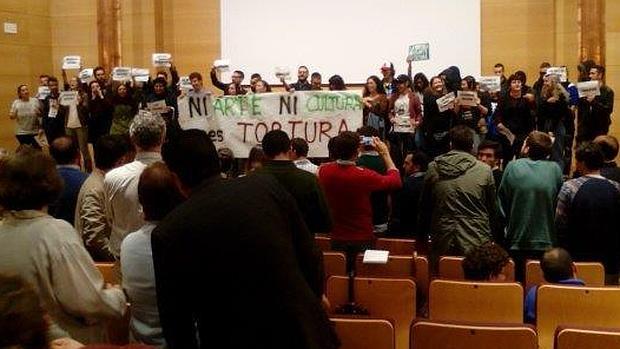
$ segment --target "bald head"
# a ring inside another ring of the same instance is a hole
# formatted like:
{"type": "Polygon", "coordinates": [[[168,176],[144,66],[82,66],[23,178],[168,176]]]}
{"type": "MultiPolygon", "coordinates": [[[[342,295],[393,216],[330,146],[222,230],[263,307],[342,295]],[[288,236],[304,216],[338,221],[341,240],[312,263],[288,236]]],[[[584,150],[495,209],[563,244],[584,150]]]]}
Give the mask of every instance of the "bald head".
{"type": "Polygon", "coordinates": [[[179,204],[184,200],[175,176],[163,162],[157,162],[148,166],[141,174],[138,186],[138,195],[139,201],[142,206],[145,220],[150,221],[157,221],[161,220],[179,204]]]}
{"type": "Polygon", "coordinates": [[[566,250],[561,248],[553,248],[545,252],[541,261],[541,267],[546,281],[552,283],[557,283],[563,280],[574,278],[574,270],[572,258],[566,250]]]}
{"type": "Polygon", "coordinates": [[[79,156],[80,156],[78,147],[71,137],[66,136],[62,136],[55,139],[50,146],[50,153],[58,165],[68,165],[79,164],[79,156]]]}

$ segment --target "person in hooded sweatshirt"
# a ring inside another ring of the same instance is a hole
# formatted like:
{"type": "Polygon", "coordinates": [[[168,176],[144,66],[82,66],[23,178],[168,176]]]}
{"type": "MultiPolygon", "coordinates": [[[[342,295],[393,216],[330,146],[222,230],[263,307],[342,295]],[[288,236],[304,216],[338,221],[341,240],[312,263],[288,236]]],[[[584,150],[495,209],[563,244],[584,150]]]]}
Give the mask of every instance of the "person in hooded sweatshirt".
{"type": "MultiPolygon", "coordinates": [[[[450,151],[437,157],[434,161],[429,164],[425,177],[420,206],[419,221],[419,232],[431,233],[432,242],[430,248],[431,267],[436,271],[438,258],[443,255],[453,255],[460,256],[464,255],[472,248],[492,240],[492,228],[497,226],[496,222],[498,211],[495,195],[495,184],[491,168],[486,164],[480,162],[472,155],[474,132],[471,128],[460,125],[450,129],[450,151]]],[[[428,236],[417,236],[421,244],[428,242],[428,236]]]]}

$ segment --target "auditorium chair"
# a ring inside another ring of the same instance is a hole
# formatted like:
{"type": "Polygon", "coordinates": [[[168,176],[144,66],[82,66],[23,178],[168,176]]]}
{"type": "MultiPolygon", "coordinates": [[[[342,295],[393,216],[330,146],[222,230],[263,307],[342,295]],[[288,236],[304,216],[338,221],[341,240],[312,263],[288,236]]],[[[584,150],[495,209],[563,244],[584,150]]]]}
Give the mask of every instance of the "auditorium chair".
{"type": "Polygon", "coordinates": [[[620,348],[620,329],[586,328],[565,328],[561,327],[556,330],[554,345],[554,349],[615,349],[620,348]]]}
{"type": "MultiPolygon", "coordinates": [[[[369,316],[373,318],[383,318],[393,321],[395,332],[396,349],[409,349],[409,327],[416,315],[416,285],[411,279],[368,278],[358,277],[354,280],[355,302],[369,311],[369,316]]],[[[332,307],[332,312],[337,306],[348,303],[348,277],[333,276],[328,279],[326,293],[332,307]]]]}
{"type": "Polygon", "coordinates": [[[390,321],[383,319],[347,318],[331,318],[341,343],[340,349],[358,349],[362,348],[383,349],[395,349],[395,331],[394,327],[390,321]]]}
{"type": "MultiPolygon", "coordinates": [[[[111,344],[120,345],[128,344],[129,338],[130,308],[128,305],[125,315],[120,319],[112,319],[106,320],[106,326],[108,335],[108,339],[111,344]]],[[[116,284],[121,284],[114,263],[95,263],[96,267],[98,268],[102,275],[105,283],[116,284]]]]}
{"type": "Polygon", "coordinates": [[[389,250],[391,255],[403,255],[410,256],[414,254],[415,248],[415,240],[411,239],[385,238],[380,238],[376,240],[374,249],[381,250],[389,250]]]}
{"type": "Polygon", "coordinates": [[[315,241],[320,250],[324,252],[331,251],[331,238],[326,235],[319,234],[315,235],[315,241]]]}
{"type": "Polygon", "coordinates": [[[323,260],[326,280],[330,276],[346,276],[346,257],[343,253],[337,252],[323,252],[323,260]]]}
{"type": "MultiPolygon", "coordinates": [[[[603,266],[601,263],[593,262],[575,262],[577,273],[576,277],[584,281],[586,286],[601,287],[605,285],[605,271],[603,266]]],[[[533,286],[545,283],[543,273],[539,261],[534,260],[530,260],[526,262],[525,282],[526,290],[533,286]]]]}
{"type": "Polygon", "coordinates": [[[430,283],[429,306],[429,320],[456,321],[482,323],[523,323],[523,290],[520,284],[505,282],[498,283],[490,282],[478,282],[443,280],[435,280],[430,283]]]}
{"type": "Polygon", "coordinates": [[[556,329],[560,326],[581,326],[611,328],[620,328],[620,287],[589,287],[550,285],[543,285],[538,288],[536,308],[537,320],[537,327],[539,334],[540,349],[552,349],[556,329]]]}
{"type": "Polygon", "coordinates": [[[508,324],[479,324],[461,323],[441,322],[421,320],[413,323],[411,327],[411,349],[475,349],[490,348],[513,349],[537,349],[538,344],[536,331],[533,327],[528,325],[508,324]]]}
{"type": "MultiPolygon", "coordinates": [[[[439,265],[439,276],[441,279],[456,280],[465,280],[462,264],[464,257],[454,256],[444,256],[440,258],[439,265]]],[[[511,258],[508,263],[504,268],[504,274],[506,277],[506,281],[511,282],[515,280],[515,266],[514,262],[511,258]]]]}

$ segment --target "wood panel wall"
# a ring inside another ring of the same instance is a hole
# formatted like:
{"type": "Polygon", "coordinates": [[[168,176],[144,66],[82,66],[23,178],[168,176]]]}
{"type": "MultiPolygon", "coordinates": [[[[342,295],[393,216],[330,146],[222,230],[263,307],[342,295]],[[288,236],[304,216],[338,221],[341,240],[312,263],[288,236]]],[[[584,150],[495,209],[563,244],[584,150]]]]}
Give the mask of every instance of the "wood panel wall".
{"type": "MultiPolygon", "coordinates": [[[[98,62],[97,27],[97,0],[0,0],[0,21],[17,21],[21,31],[16,35],[0,34],[0,51],[3,55],[0,71],[0,146],[14,148],[13,125],[7,115],[9,104],[14,98],[14,90],[19,83],[35,84],[37,75],[47,71],[59,76],[61,57],[70,54],[82,55],[86,66],[95,66],[98,62]]],[[[481,17],[482,73],[490,74],[495,63],[502,62],[510,73],[520,69],[527,73],[529,85],[536,79],[539,64],[543,61],[569,66],[569,73],[574,79],[579,58],[579,26],[577,20],[578,0],[481,0],[481,17]]],[[[220,35],[219,0],[152,0],[130,1],[122,0],[121,5],[121,61],[123,65],[150,67],[151,54],[157,51],[169,52],[183,75],[193,71],[201,72],[209,85],[208,71],[212,62],[220,56],[220,35]]],[[[620,45],[620,1],[606,0],[604,4],[606,45],[607,83],[620,92],[620,45]]],[[[619,137],[620,127],[614,123],[613,132],[619,137]]]]}

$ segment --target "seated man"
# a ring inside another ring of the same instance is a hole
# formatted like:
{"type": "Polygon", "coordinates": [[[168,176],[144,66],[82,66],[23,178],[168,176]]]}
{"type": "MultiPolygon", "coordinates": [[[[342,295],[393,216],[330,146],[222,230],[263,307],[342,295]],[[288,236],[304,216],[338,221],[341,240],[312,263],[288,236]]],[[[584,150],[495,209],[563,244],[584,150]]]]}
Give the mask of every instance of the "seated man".
{"type": "MultiPolygon", "coordinates": [[[[575,266],[569,253],[565,250],[561,248],[552,248],[544,253],[543,257],[540,264],[543,272],[544,278],[547,283],[566,285],[586,286],[584,282],[575,276],[576,270],[575,266]]],[[[537,286],[533,286],[528,290],[525,302],[525,321],[529,323],[534,323],[536,319],[536,306],[537,286]]]]}
{"type": "Polygon", "coordinates": [[[509,255],[502,247],[492,242],[488,242],[469,250],[464,259],[462,265],[464,273],[465,279],[469,281],[506,281],[506,276],[503,269],[509,264],[509,255]]]}
{"type": "Polygon", "coordinates": [[[424,182],[424,177],[428,167],[429,159],[427,155],[420,151],[415,151],[406,155],[403,166],[404,172],[403,185],[402,190],[395,192],[392,201],[392,214],[389,235],[390,237],[409,238],[415,238],[420,231],[417,226],[417,218],[419,210],[419,204],[424,182]]]}

